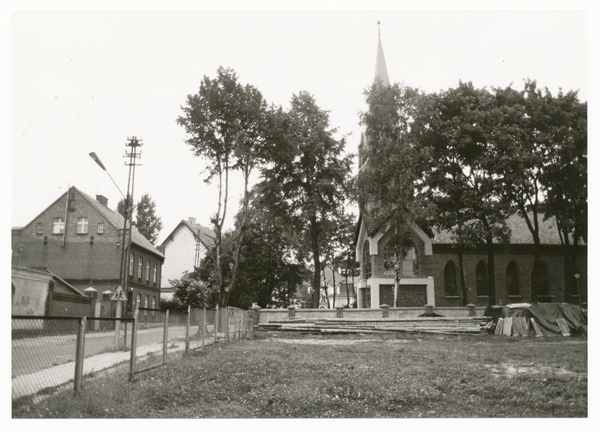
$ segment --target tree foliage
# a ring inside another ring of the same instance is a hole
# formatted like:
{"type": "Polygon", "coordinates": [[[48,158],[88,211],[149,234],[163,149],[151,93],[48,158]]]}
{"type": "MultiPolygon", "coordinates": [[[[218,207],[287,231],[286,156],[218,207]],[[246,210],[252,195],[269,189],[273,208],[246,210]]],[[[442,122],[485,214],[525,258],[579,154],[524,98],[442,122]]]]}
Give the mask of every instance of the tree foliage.
{"type": "Polygon", "coordinates": [[[291,109],[287,112],[280,109],[272,111],[269,117],[270,124],[266,150],[267,158],[269,162],[262,170],[261,192],[264,196],[264,202],[272,213],[302,236],[303,240],[308,244],[313,263],[313,307],[318,307],[320,296],[320,270],[321,260],[320,239],[323,234],[323,222],[331,218],[342,206],[347,195],[347,182],[350,172],[351,156],[343,156],[345,139],[335,139],[336,130],[330,128],[328,113],[317,106],[314,97],[305,91],[291,97],[291,109]]]}
{"type": "Polygon", "coordinates": [[[159,234],[162,229],[162,220],[156,213],[156,205],[149,193],[145,193],[134,207],[133,200],[130,196],[128,200],[124,198],[120,200],[117,207],[117,211],[124,217],[127,218],[132,217],[133,224],[143,236],[153,244],[156,244],[159,234]],[[137,216],[133,219],[133,212],[137,216]],[[126,209],[126,200],[128,204],[126,209]]]}
{"type": "Polygon", "coordinates": [[[240,84],[234,71],[220,67],[217,72],[217,78],[211,79],[205,75],[201,83],[198,94],[187,96],[187,105],[182,108],[184,115],[179,117],[177,123],[184,127],[188,135],[187,142],[196,156],[201,157],[207,162],[208,182],[217,179],[219,192],[216,212],[211,218],[215,231],[215,251],[214,276],[220,292],[220,306],[227,306],[229,293],[235,282],[240,254],[240,249],[245,229],[243,223],[239,233],[238,246],[235,253],[233,276],[228,285],[224,281],[221,264],[223,227],[226,219],[229,194],[229,175],[232,170],[240,170],[245,178],[244,212],[247,206],[248,181],[252,169],[259,160],[257,147],[260,143],[263,132],[264,116],[266,105],[259,91],[251,85],[244,86],[240,84]]]}

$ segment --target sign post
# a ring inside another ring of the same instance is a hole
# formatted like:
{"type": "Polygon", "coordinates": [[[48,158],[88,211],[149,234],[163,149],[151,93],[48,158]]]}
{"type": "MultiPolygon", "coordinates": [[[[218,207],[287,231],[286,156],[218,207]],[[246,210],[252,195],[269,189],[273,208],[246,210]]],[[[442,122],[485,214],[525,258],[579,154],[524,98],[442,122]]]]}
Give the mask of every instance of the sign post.
{"type": "Polygon", "coordinates": [[[115,322],[115,328],[114,345],[116,350],[120,349],[119,348],[120,328],[120,322],[122,307],[122,302],[126,301],[126,297],[124,292],[121,286],[119,285],[116,290],[111,297],[111,301],[117,302],[116,316],[117,320],[115,322]]]}

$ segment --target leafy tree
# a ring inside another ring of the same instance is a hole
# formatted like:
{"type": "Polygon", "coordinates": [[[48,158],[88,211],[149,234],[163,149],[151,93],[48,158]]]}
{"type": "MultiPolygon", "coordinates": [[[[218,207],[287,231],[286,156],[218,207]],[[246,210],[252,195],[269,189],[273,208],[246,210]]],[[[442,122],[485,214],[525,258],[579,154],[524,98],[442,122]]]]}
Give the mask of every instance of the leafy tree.
{"type": "Polygon", "coordinates": [[[162,228],[162,222],[160,217],[156,215],[156,204],[151,198],[150,193],[145,193],[134,207],[132,196],[127,199],[128,204],[127,207],[125,197],[118,202],[117,210],[121,215],[127,219],[131,216],[132,218],[132,223],[145,238],[149,240],[152,244],[156,243],[159,234],[162,228]],[[134,212],[136,215],[135,221],[133,218],[134,212]]]}
{"type": "Polygon", "coordinates": [[[414,119],[418,119],[423,97],[418,90],[396,84],[389,86],[377,81],[366,93],[368,110],[360,115],[365,129],[364,155],[366,160],[358,175],[357,185],[360,209],[372,220],[377,230],[384,229],[391,233],[387,249],[388,264],[395,270],[394,302],[397,302],[398,289],[402,273],[402,265],[408,250],[405,246],[412,235],[414,227],[422,220],[429,210],[427,203],[419,200],[419,196],[416,192],[422,182],[425,161],[427,156],[423,151],[423,147],[417,146],[416,134],[420,131],[414,119]]]}
{"type": "Polygon", "coordinates": [[[136,220],[135,225],[140,233],[149,240],[152,244],[156,244],[157,239],[162,227],[162,222],[160,217],[156,215],[156,205],[149,194],[147,193],[140,198],[140,200],[136,206],[136,220]]]}
{"type": "Polygon", "coordinates": [[[471,83],[459,83],[458,87],[430,96],[423,123],[427,125],[419,139],[422,145],[426,145],[429,158],[424,180],[423,197],[435,206],[433,222],[438,228],[452,232],[458,255],[461,294],[463,305],[467,304],[463,259],[464,250],[482,244],[487,244],[488,263],[489,304],[495,304],[495,242],[507,243],[511,234],[504,221],[511,210],[510,203],[500,200],[501,192],[496,172],[497,150],[491,139],[495,125],[499,119],[493,96],[485,89],[475,89],[471,83]]]}
{"type": "Polygon", "coordinates": [[[120,200],[117,206],[117,212],[122,215],[125,219],[126,219],[130,218],[128,217],[133,214],[134,208],[133,200],[131,196],[128,196],[127,199],[123,198],[120,200]],[[126,202],[127,200],[127,204],[126,206],[126,202]]]}
{"type": "Polygon", "coordinates": [[[188,135],[187,142],[196,156],[202,157],[208,162],[206,182],[217,179],[219,193],[216,213],[212,216],[211,220],[215,228],[215,244],[216,250],[214,270],[214,277],[220,291],[220,306],[227,306],[229,291],[235,283],[241,245],[245,229],[243,223],[239,234],[238,247],[235,253],[233,276],[228,284],[224,283],[221,261],[223,228],[227,213],[227,207],[229,196],[229,175],[232,170],[241,170],[245,181],[244,212],[247,207],[247,194],[249,177],[256,160],[255,148],[260,139],[265,106],[262,96],[258,90],[250,85],[242,86],[237,80],[237,76],[233,70],[220,67],[217,72],[217,78],[213,79],[205,76],[196,95],[188,95],[186,107],[182,107],[185,116],[179,116],[177,123],[184,127],[188,135]]]}
{"type": "Polygon", "coordinates": [[[201,308],[204,307],[213,308],[217,305],[218,295],[218,290],[211,287],[204,283],[200,279],[200,274],[197,272],[191,272],[185,271],[181,278],[169,281],[174,290],[174,297],[181,301],[184,305],[188,305],[201,308]]]}
{"type": "MultiPolygon", "coordinates": [[[[586,147],[587,135],[587,106],[579,104],[575,93],[570,93],[566,96],[561,93],[555,99],[547,89],[542,90],[537,87],[536,81],[526,80],[522,92],[511,88],[495,89],[497,105],[503,120],[498,123],[494,139],[501,156],[498,160],[497,169],[503,180],[503,192],[505,199],[514,203],[531,232],[534,244],[534,261],[532,283],[532,301],[537,302],[539,293],[538,276],[541,260],[540,219],[550,213],[556,216],[563,243],[568,251],[569,235],[577,242],[585,235],[587,204],[586,174],[587,168],[586,147]],[[567,186],[568,181],[574,182],[567,186]]],[[[571,283],[570,270],[574,265],[574,258],[569,260],[565,254],[567,292],[571,283]]]]}
{"type": "Polygon", "coordinates": [[[335,138],[336,129],[330,129],[328,113],[318,107],[313,96],[305,91],[292,96],[290,109],[287,113],[281,109],[272,111],[269,117],[269,122],[266,153],[269,164],[262,169],[261,191],[264,195],[264,202],[273,214],[303,236],[310,245],[310,252],[314,266],[313,289],[313,307],[318,307],[320,296],[320,283],[321,263],[320,239],[322,235],[322,222],[327,219],[342,205],[347,194],[347,180],[350,170],[351,156],[342,156],[345,140],[335,138]]]}

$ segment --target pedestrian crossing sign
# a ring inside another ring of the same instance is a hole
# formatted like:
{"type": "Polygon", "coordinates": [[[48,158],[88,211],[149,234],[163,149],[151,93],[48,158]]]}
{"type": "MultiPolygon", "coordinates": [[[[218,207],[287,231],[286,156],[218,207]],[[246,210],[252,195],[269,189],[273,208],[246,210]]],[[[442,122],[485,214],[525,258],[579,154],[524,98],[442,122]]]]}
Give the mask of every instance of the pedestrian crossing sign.
{"type": "Polygon", "coordinates": [[[118,286],[116,290],[113,294],[111,298],[112,301],[126,301],[126,297],[124,292],[121,286],[118,286]]]}

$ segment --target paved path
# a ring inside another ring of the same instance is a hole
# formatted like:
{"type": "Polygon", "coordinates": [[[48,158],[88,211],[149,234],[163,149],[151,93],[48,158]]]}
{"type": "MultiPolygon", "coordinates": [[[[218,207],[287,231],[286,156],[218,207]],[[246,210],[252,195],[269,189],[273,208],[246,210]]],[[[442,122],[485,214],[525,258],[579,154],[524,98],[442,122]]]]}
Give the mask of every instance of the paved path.
{"type": "MultiPolygon", "coordinates": [[[[27,339],[21,339],[13,341],[13,366],[12,399],[34,394],[45,388],[52,387],[67,383],[74,379],[75,362],[74,357],[76,337],[71,335],[67,336],[27,339]],[[43,354],[31,355],[32,348],[43,354]],[[56,364],[65,359],[61,364],[56,364]]],[[[129,363],[131,356],[130,347],[126,350],[100,353],[114,347],[114,333],[107,334],[86,334],[85,356],[83,369],[84,381],[86,375],[107,369],[116,365],[129,363]]],[[[163,333],[162,327],[144,330],[139,330],[136,352],[136,358],[138,362],[146,359],[151,354],[162,353],[163,345],[162,341],[163,333]]],[[[168,353],[172,353],[185,350],[185,326],[181,327],[170,327],[168,331],[168,353]]],[[[201,340],[190,340],[190,349],[202,348],[201,340]]],[[[215,342],[215,337],[205,337],[205,346],[215,342]]],[[[191,338],[198,329],[193,329],[190,335],[191,338]]],[[[219,334],[220,339],[224,338],[224,334],[219,334]]]]}

